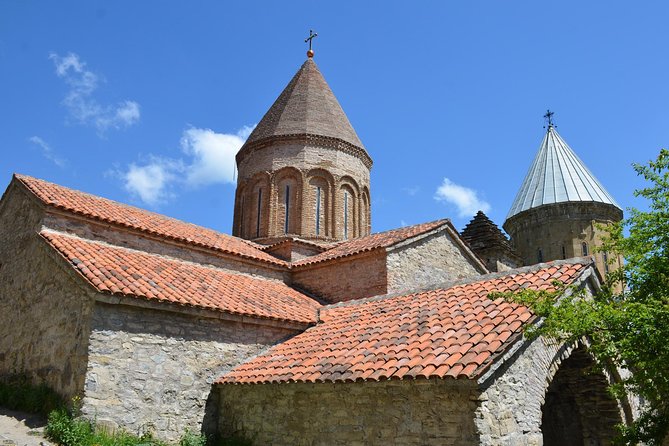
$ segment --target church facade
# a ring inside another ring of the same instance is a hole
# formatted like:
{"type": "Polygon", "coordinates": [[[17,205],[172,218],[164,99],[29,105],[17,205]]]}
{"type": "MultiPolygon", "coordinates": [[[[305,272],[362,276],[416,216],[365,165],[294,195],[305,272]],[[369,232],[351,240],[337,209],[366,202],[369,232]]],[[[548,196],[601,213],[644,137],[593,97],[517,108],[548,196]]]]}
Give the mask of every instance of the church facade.
{"type": "Polygon", "coordinates": [[[593,364],[585,344],[561,345],[542,338],[529,341],[522,330],[537,319],[527,307],[487,298],[490,292],[552,288],[554,279],[595,293],[611,260],[592,255],[601,238],[597,223],[619,220],[622,211],[551,126],[505,224],[511,241],[481,212],[460,234],[447,219],[371,234],[371,159],[310,55],[237,154],[238,175],[232,236],[24,175],[14,175],[0,202],[0,312],[4,334],[0,339],[0,375],[24,374],[55,389],[67,397],[81,396],[84,414],[109,427],[151,432],[173,441],[186,429],[250,439],[256,444],[314,445],[321,444],[481,444],[494,445],[609,444],[615,433],[614,425],[634,418],[634,403],[612,399],[605,389],[617,372],[583,374],[593,364]],[[548,178],[563,178],[549,191],[544,185],[548,178]]]}

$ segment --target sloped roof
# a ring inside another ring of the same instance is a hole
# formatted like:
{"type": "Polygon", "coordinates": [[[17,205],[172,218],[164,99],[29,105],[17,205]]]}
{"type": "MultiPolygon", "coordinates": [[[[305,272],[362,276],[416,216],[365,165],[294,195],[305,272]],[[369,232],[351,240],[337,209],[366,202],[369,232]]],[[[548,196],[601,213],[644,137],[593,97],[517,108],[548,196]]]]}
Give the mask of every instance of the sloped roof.
{"type": "Polygon", "coordinates": [[[561,261],[513,270],[503,275],[494,274],[455,286],[396,297],[374,298],[323,307],[320,312],[321,323],[239,366],[218,379],[219,383],[329,382],[418,378],[477,378],[519,338],[524,327],[534,316],[527,307],[499,300],[491,300],[486,296],[493,291],[513,291],[521,288],[540,289],[551,289],[554,279],[572,285],[592,264],[592,260],[576,259],[571,261],[561,261]]]}
{"type": "Polygon", "coordinates": [[[560,136],[553,125],[549,125],[538,152],[524,180],[507,216],[507,220],[518,213],[547,204],[566,202],[598,202],[612,205],[620,209],[620,207],[568,145],[560,136]]]}
{"type": "Polygon", "coordinates": [[[373,234],[341,243],[319,254],[307,258],[292,264],[295,267],[303,266],[349,256],[382,248],[387,248],[416,236],[429,232],[445,225],[451,225],[449,219],[444,219],[410,226],[373,234]]]}
{"type": "Polygon", "coordinates": [[[468,223],[461,233],[462,236],[474,250],[496,246],[512,251],[509,241],[496,224],[489,219],[482,211],[478,211],[474,218],[468,223]]]}
{"type": "Polygon", "coordinates": [[[39,179],[15,173],[14,177],[47,206],[66,211],[95,220],[113,224],[132,229],[158,237],[205,248],[224,253],[283,266],[287,263],[263,251],[253,243],[210,229],[188,223],[159,214],[65,187],[39,179]]]}
{"type": "Polygon", "coordinates": [[[323,77],[313,59],[309,58],[303,64],[258,124],[247,140],[245,146],[266,138],[286,135],[303,134],[308,134],[340,139],[359,148],[364,149],[363,145],[329,86],[323,77]]]}
{"type": "Polygon", "coordinates": [[[289,287],[282,282],[231,273],[215,268],[84,239],[51,231],[43,231],[39,234],[68,261],[70,265],[99,291],[124,296],[220,311],[240,315],[302,323],[314,323],[317,319],[317,310],[321,305],[312,299],[289,287]]]}

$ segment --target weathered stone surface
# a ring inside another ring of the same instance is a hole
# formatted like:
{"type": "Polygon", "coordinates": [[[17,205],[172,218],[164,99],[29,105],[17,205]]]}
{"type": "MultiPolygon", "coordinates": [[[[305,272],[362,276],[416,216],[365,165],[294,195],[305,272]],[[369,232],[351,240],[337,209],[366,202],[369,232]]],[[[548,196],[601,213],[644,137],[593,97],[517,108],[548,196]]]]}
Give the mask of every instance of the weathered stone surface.
{"type": "Polygon", "coordinates": [[[165,440],[175,440],[188,428],[199,433],[204,421],[206,404],[213,380],[231,368],[267,347],[295,333],[290,330],[268,326],[197,317],[170,312],[98,303],[93,310],[85,385],[83,413],[109,425],[119,425],[133,432],[152,431],[165,440]]]}
{"type": "Polygon", "coordinates": [[[442,284],[447,282],[480,275],[481,271],[477,267],[454,241],[445,230],[416,240],[409,244],[395,247],[390,249],[387,254],[387,293],[396,293],[424,288],[429,285],[442,284]]]}
{"type": "Polygon", "coordinates": [[[623,259],[603,252],[596,252],[595,248],[601,246],[605,231],[601,228],[622,219],[622,211],[613,205],[593,202],[561,202],[563,203],[548,204],[521,212],[508,219],[503,226],[511,238],[512,244],[527,266],[552,260],[584,256],[594,257],[599,273],[604,277],[609,269],[619,268],[622,264],[623,259]],[[606,254],[608,261],[615,261],[608,266],[604,258],[606,254]]]}
{"type": "Polygon", "coordinates": [[[4,327],[0,342],[0,374],[25,374],[38,382],[44,382],[67,398],[78,394],[83,388],[83,378],[85,373],[89,318],[93,299],[75,280],[73,276],[59,266],[58,259],[37,233],[42,221],[43,209],[23,191],[12,184],[0,204],[0,325],[4,327]]]}
{"type": "MultiPolygon", "coordinates": [[[[587,441],[596,438],[602,445],[610,443],[614,431],[613,426],[624,419],[623,404],[619,405],[608,395],[606,388],[607,377],[600,373],[589,373],[590,362],[574,369],[571,359],[576,352],[589,358],[584,351],[542,338],[537,339],[524,345],[508,358],[507,362],[494,371],[483,384],[480,398],[480,406],[476,409],[475,421],[481,445],[541,445],[545,443],[542,419],[545,415],[547,398],[558,377],[566,373],[573,379],[571,388],[560,388],[562,393],[572,392],[566,397],[575,400],[578,406],[570,408],[565,406],[554,408],[551,419],[573,415],[583,428],[581,444],[594,444],[587,441]]],[[[567,440],[564,444],[573,444],[567,440]]]]}
{"type": "Polygon", "coordinates": [[[221,407],[219,422],[220,433],[225,436],[242,435],[252,439],[258,445],[387,445],[478,445],[473,416],[476,406],[474,385],[467,381],[437,380],[395,380],[378,382],[333,383],[302,383],[247,385],[218,385],[221,407]]]}

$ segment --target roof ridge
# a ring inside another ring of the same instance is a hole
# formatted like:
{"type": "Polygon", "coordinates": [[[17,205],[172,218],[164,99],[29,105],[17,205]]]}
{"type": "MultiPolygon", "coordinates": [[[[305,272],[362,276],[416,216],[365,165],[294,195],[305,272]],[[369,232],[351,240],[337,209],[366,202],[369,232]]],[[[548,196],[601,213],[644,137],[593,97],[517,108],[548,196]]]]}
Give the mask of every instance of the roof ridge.
{"type": "MultiPolygon", "coordinates": [[[[291,263],[290,268],[311,265],[341,258],[348,257],[365,252],[370,252],[377,249],[391,247],[410,239],[438,229],[446,225],[451,225],[450,219],[446,218],[384,231],[341,242],[335,246],[319,254],[291,263]],[[364,245],[366,241],[372,241],[376,239],[382,239],[383,236],[392,236],[397,234],[399,239],[386,241],[380,240],[367,246],[364,245]],[[409,234],[403,237],[399,234],[403,232],[409,232],[414,229],[422,226],[426,227],[417,232],[409,234]],[[355,247],[361,245],[357,248],[346,252],[346,248],[355,247]]],[[[457,234],[457,229],[453,231],[457,234]]]]}
{"type": "Polygon", "coordinates": [[[31,176],[16,173],[12,176],[34,196],[45,205],[95,221],[99,221],[119,227],[158,237],[168,241],[173,241],[187,246],[204,248],[214,254],[221,253],[283,267],[288,267],[287,262],[277,259],[245,240],[216,230],[181,220],[131,205],[64,186],[31,176]],[[70,196],[53,197],[58,194],[72,194],[77,198],[92,201],[87,203],[78,202],[70,196]],[[141,221],[139,217],[146,217],[150,222],[141,221]],[[116,213],[124,211],[121,217],[116,213]],[[48,189],[42,191],[39,186],[48,189]]]}
{"type": "Polygon", "coordinates": [[[46,228],[39,233],[40,237],[61,255],[67,263],[99,292],[105,294],[217,311],[230,314],[245,315],[256,318],[301,323],[316,323],[321,303],[280,281],[231,271],[214,266],[116,245],[103,241],[90,239],[46,228]]]}
{"type": "Polygon", "coordinates": [[[322,311],[334,308],[353,306],[359,305],[364,303],[411,296],[428,292],[433,292],[447,290],[456,287],[499,279],[503,277],[530,273],[557,266],[560,267],[566,265],[581,265],[587,267],[595,263],[591,257],[576,257],[572,258],[556,260],[512,269],[500,272],[492,272],[478,276],[443,282],[432,283],[409,291],[405,290],[399,292],[356,299],[325,305],[319,310],[322,311]]]}
{"type": "Polygon", "coordinates": [[[204,268],[219,271],[224,274],[248,277],[255,279],[286,284],[282,279],[273,279],[262,276],[249,274],[247,273],[234,271],[222,268],[210,263],[202,263],[195,261],[173,256],[169,254],[162,254],[132,247],[115,244],[104,240],[90,238],[48,227],[44,227],[39,233],[40,235],[45,234],[52,234],[72,239],[81,240],[85,242],[114,249],[118,249],[127,252],[150,256],[166,260],[204,268]]]}

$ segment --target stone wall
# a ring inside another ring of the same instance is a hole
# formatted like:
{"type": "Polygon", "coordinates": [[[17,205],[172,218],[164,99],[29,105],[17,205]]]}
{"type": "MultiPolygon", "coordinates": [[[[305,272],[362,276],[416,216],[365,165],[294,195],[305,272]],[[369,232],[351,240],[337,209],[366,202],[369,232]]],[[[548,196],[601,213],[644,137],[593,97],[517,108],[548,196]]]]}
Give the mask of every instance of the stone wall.
{"type": "Polygon", "coordinates": [[[388,293],[396,293],[424,288],[429,285],[441,284],[451,281],[477,276],[484,272],[471,259],[453,240],[452,236],[445,231],[440,231],[413,241],[409,244],[400,245],[388,250],[387,261],[388,293]]]}
{"type": "Polygon", "coordinates": [[[238,435],[251,439],[255,445],[288,445],[292,446],[335,445],[357,446],[368,445],[478,445],[473,418],[476,407],[474,383],[464,380],[394,380],[377,382],[329,383],[292,383],[249,385],[217,385],[220,400],[219,429],[222,436],[238,435]]]}
{"type": "Polygon", "coordinates": [[[0,204],[0,324],[3,328],[0,338],[0,375],[15,374],[25,374],[37,382],[44,382],[68,399],[82,391],[86,364],[88,329],[93,299],[91,293],[68,271],[60,264],[61,260],[38,234],[43,211],[40,205],[21,188],[12,183],[0,204]]]}
{"type": "Polygon", "coordinates": [[[607,254],[607,260],[613,260],[614,264],[606,266],[603,252],[595,252],[595,248],[601,246],[602,236],[606,233],[598,227],[619,220],[623,217],[622,211],[614,206],[596,202],[566,202],[541,206],[516,214],[504,223],[504,228],[511,237],[511,241],[515,249],[521,257],[526,266],[553,260],[585,256],[592,256],[600,273],[605,278],[607,270],[622,267],[622,257],[612,258],[607,254]],[[584,243],[588,251],[584,253],[584,243]]]}
{"type": "MultiPolygon", "coordinates": [[[[193,431],[207,430],[211,423],[205,419],[206,405],[214,379],[251,356],[255,355],[267,347],[296,333],[277,325],[259,325],[128,306],[97,303],[93,312],[85,387],[84,414],[112,427],[119,425],[132,432],[152,431],[164,440],[176,440],[187,428],[193,431]]],[[[213,412],[209,412],[208,417],[214,417],[213,412]]]]}
{"type": "Polygon", "coordinates": [[[372,252],[318,264],[294,270],[292,276],[292,284],[323,299],[329,303],[333,303],[374,296],[387,293],[386,253],[382,250],[377,250],[372,252]]]}
{"type": "Polygon", "coordinates": [[[499,369],[493,371],[483,380],[479,406],[476,412],[476,423],[481,445],[508,445],[589,444],[588,439],[595,439],[598,444],[609,445],[613,434],[613,425],[625,418],[621,407],[606,392],[606,377],[600,373],[589,373],[587,367],[574,369],[568,362],[576,350],[582,356],[583,350],[563,345],[538,337],[534,342],[521,344],[517,351],[509,353],[505,364],[498,360],[499,369]],[[567,427],[582,429],[580,441],[573,442],[565,439],[564,435],[575,433],[562,432],[563,443],[554,443],[550,432],[543,432],[543,419],[550,388],[553,393],[554,377],[563,375],[562,371],[570,368],[571,378],[578,377],[583,379],[577,382],[572,379],[571,386],[560,388],[557,393],[567,397],[575,406],[567,408],[553,405],[549,418],[553,421],[561,417],[572,417],[567,427]]]}

